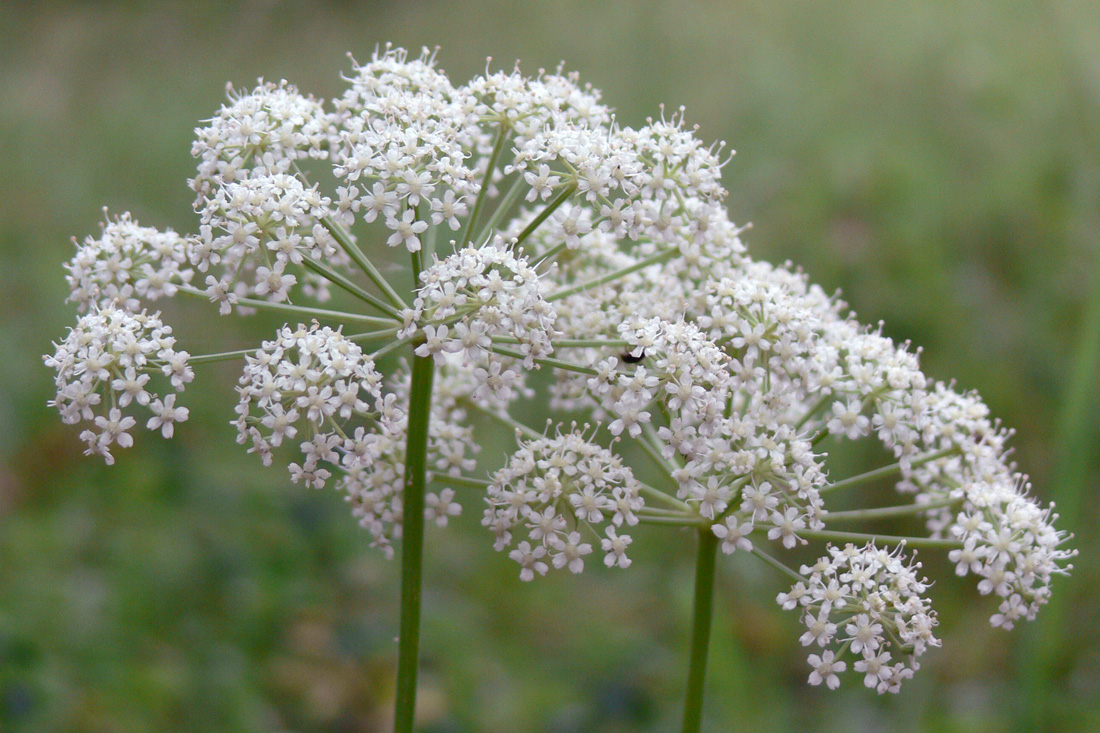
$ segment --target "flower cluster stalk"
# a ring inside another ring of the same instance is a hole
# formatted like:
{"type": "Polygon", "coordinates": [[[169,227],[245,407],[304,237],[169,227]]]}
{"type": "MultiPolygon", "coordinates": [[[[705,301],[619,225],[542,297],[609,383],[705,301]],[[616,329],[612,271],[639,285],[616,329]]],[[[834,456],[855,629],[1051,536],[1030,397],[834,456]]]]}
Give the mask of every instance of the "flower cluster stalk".
{"type": "Polygon", "coordinates": [[[427,470],[426,466],[434,363],[430,358],[414,357],[410,393],[408,439],[406,451],[401,577],[400,631],[399,636],[397,686],[395,705],[395,730],[399,733],[411,733],[414,725],[418,670],[424,539],[424,509],[427,470]]]}
{"type": "Polygon", "coordinates": [[[697,533],[698,539],[692,621],[692,636],[682,731],[686,733],[698,733],[702,726],[706,671],[712,625],[714,588],[715,583],[718,539],[708,528],[700,528],[697,533]]]}

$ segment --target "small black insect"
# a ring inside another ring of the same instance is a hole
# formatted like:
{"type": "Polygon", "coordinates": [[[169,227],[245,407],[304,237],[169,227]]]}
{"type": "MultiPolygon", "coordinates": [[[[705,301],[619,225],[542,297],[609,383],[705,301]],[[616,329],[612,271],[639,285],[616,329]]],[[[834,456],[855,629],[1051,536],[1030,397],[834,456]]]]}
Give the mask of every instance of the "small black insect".
{"type": "Polygon", "coordinates": [[[635,364],[641,362],[646,356],[643,349],[639,355],[635,355],[631,352],[626,352],[620,355],[621,360],[625,363],[630,364],[635,364]]]}

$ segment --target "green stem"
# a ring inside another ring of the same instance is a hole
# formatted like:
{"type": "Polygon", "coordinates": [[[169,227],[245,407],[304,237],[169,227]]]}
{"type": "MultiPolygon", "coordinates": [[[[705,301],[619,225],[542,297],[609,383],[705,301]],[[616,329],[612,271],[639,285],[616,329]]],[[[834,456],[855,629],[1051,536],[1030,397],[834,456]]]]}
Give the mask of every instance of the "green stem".
{"type": "MultiPolygon", "coordinates": [[[[532,360],[537,364],[594,376],[599,373],[596,369],[575,364],[551,358],[536,358],[532,360]]],[[[495,353],[521,360],[528,358],[519,351],[493,344],[491,350],[495,353]]]]}
{"type": "Polygon", "coordinates": [[[329,217],[325,217],[321,220],[324,226],[352,259],[387,297],[394,306],[399,309],[403,309],[408,306],[401,297],[365,255],[343,227],[329,217]]]}
{"type": "Polygon", "coordinates": [[[796,432],[800,430],[811,417],[824,405],[831,400],[836,399],[832,392],[821,396],[793,426],[796,432]]]}
{"type": "MultiPolygon", "coordinates": [[[[554,348],[603,348],[624,349],[630,345],[625,340],[596,338],[590,339],[571,339],[564,338],[553,340],[554,348]]],[[[506,335],[494,335],[490,337],[493,343],[510,344],[519,344],[523,342],[517,337],[506,335]]]]}
{"type": "Polygon", "coordinates": [[[540,256],[534,263],[534,267],[539,267],[544,263],[550,260],[567,249],[567,244],[564,242],[557,245],[548,250],[540,256]]]}
{"type": "Polygon", "coordinates": [[[369,354],[370,358],[376,362],[390,352],[400,348],[410,342],[396,339],[388,344],[369,354]]]}
{"type": "Polygon", "coordinates": [[[443,474],[432,477],[432,482],[446,487],[457,488],[465,488],[483,490],[492,485],[492,482],[488,480],[462,476],[455,476],[443,474]]]}
{"type": "Polygon", "coordinates": [[[498,228],[501,221],[506,213],[511,210],[522,189],[524,182],[522,175],[518,175],[509,190],[497,205],[489,219],[479,232],[475,241],[480,245],[485,243],[493,230],[498,228]]]}
{"type": "Polygon", "coordinates": [[[837,521],[865,521],[905,516],[922,513],[929,510],[945,507],[961,502],[961,498],[946,498],[921,504],[911,504],[851,511],[831,512],[826,513],[822,518],[826,523],[837,521]]]}
{"type": "Polygon", "coordinates": [[[512,245],[513,249],[518,248],[529,235],[533,232],[558,208],[571,196],[576,192],[576,184],[569,184],[562,190],[560,194],[547,205],[521,232],[512,245]]]}
{"type": "MultiPolygon", "coordinates": [[[[353,313],[308,307],[248,298],[238,298],[234,305],[276,312],[290,313],[301,316],[382,326],[392,326],[395,319],[361,315],[353,313]]],[[[177,291],[189,295],[209,299],[209,295],[205,291],[188,286],[179,286],[177,291]]]]}
{"type": "Polygon", "coordinates": [[[649,516],[642,514],[638,514],[639,523],[644,524],[652,524],[669,525],[687,527],[703,528],[703,522],[706,522],[706,527],[710,526],[708,520],[703,520],[697,517],[686,517],[682,516],[678,517],[666,516],[649,516]]]}
{"type": "Polygon", "coordinates": [[[678,487],[680,483],[673,478],[675,474],[679,469],[677,465],[664,457],[660,449],[661,442],[656,430],[651,423],[642,423],[642,436],[636,441],[639,446],[678,487]]]}
{"type": "Polygon", "coordinates": [[[698,552],[696,568],[692,638],[684,716],[682,729],[684,733],[697,733],[701,730],[705,675],[712,622],[713,601],[718,539],[707,526],[698,530],[698,552]]]}
{"type": "MultiPolygon", "coordinates": [[[[897,462],[880,468],[827,485],[820,490],[821,495],[841,489],[900,474],[902,470],[901,463],[897,462]]],[[[959,453],[957,445],[935,452],[916,457],[909,462],[909,466],[913,467],[959,453]]]]}
{"type": "Polygon", "coordinates": [[[347,278],[319,262],[307,257],[303,259],[302,264],[307,268],[315,272],[346,291],[395,319],[401,320],[400,312],[389,304],[368,292],[347,278]]]}
{"type": "Polygon", "coordinates": [[[759,549],[754,542],[751,552],[757,557],[768,565],[796,581],[802,581],[806,580],[802,575],[778,560],[759,549]]]}
{"type": "MultiPolygon", "coordinates": [[[[346,337],[350,341],[357,343],[364,342],[386,338],[395,338],[397,333],[401,330],[399,327],[393,327],[391,328],[351,335],[346,337]]],[[[397,343],[404,343],[402,340],[397,343]]]]}
{"type": "Polygon", "coordinates": [[[647,267],[665,262],[679,254],[679,249],[672,248],[661,252],[627,267],[623,268],[574,286],[557,291],[547,296],[546,300],[551,302],[565,298],[577,293],[608,283],[647,267]]]}
{"type": "Polygon", "coordinates": [[[517,433],[521,434],[530,440],[538,440],[544,438],[544,435],[506,415],[503,415],[495,411],[486,409],[479,405],[475,400],[467,398],[460,398],[458,402],[468,408],[476,410],[482,414],[512,429],[517,433]]]}
{"type": "Polygon", "coordinates": [[[232,360],[256,353],[256,348],[233,351],[189,356],[187,360],[188,364],[193,365],[232,360]]]}
{"type": "Polygon", "coordinates": [[[464,248],[469,241],[472,230],[488,196],[488,192],[492,184],[492,179],[497,162],[510,130],[502,120],[498,128],[497,134],[487,167],[482,185],[479,191],[472,210],[464,228],[458,249],[464,248]]]}
{"type": "MultiPolygon", "coordinates": [[[[935,549],[963,549],[963,542],[956,540],[896,536],[876,534],[848,532],[827,530],[799,530],[797,534],[801,538],[858,542],[873,542],[877,544],[894,545],[904,544],[908,546],[935,549]]],[[[769,529],[771,525],[758,525],[758,529],[769,529]]]]}
{"type": "Polygon", "coordinates": [[[639,489],[642,494],[665,504],[680,512],[693,512],[694,510],[689,504],[665,492],[655,488],[645,483],[639,482],[639,489]]]}
{"type": "Polygon", "coordinates": [[[430,357],[413,357],[405,463],[405,481],[403,497],[401,598],[397,685],[394,731],[398,733],[413,733],[417,683],[424,531],[425,519],[425,498],[428,434],[434,370],[434,360],[430,357]]]}
{"type": "Polygon", "coordinates": [[[413,275],[413,284],[412,288],[415,296],[415,292],[419,289],[420,285],[419,277],[422,270],[423,259],[421,251],[411,252],[413,275]]]}

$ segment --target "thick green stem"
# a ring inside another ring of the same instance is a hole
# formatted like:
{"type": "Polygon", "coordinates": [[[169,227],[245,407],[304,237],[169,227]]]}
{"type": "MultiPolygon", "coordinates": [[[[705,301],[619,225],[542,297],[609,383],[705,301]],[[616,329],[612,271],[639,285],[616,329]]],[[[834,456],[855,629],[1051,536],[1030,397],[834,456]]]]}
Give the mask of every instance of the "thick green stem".
{"type": "Polygon", "coordinates": [[[698,530],[698,553],[696,569],[693,620],[692,640],[683,726],[684,733],[698,733],[701,729],[705,676],[712,621],[713,601],[718,539],[707,526],[698,530]]]}
{"type": "Polygon", "coordinates": [[[399,733],[413,733],[417,680],[421,601],[421,585],[425,515],[426,463],[434,365],[432,357],[413,357],[405,464],[405,482],[403,496],[401,603],[395,723],[394,730],[399,733]]]}

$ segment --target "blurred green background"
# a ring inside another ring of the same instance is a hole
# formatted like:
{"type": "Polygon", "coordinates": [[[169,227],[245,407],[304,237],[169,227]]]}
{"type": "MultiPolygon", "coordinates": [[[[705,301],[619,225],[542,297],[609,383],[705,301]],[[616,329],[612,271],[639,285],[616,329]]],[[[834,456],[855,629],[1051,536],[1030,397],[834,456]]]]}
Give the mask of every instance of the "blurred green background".
{"type": "MultiPolygon", "coordinates": [[[[290,485],[283,471],[263,468],[232,441],[233,367],[204,367],[185,397],[193,416],[170,442],[143,433],[112,469],[82,456],[77,432],[46,407],[53,383],[40,358],[75,320],[60,265],[72,255],[71,237],[97,233],[103,204],[149,225],[193,231],[191,130],[224,101],[224,84],[283,78],[322,98],[340,94],[347,50],[364,61],[377,43],[441,46],[440,62],[455,81],[520,60],[528,73],[564,62],[603,92],[624,125],[684,104],[704,140],[726,139],[739,153],[724,171],[732,219],[756,225],[746,237],[754,257],[797,262],[828,290],[839,288],[863,320],[922,346],[927,373],[980,391],[995,413],[1016,429],[1017,456],[1043,502],[1055,499],[1082,555],[1036,623],[1006,634],[987,625],[995,603],[952,575],[943,557],[924,555],[944,641],[900,695],[879,698],[850,676],[836,693],[809,686],[797,619],[773,603],[784,583],[757,563],[734,556],[721,562],[707,702],[707,730],[1100,730],[1100,580],[1097,561],[1098,361],[1100,321],[1100,12],[1094,2],[922,1],[581,2],[477,2],[0,4],[0,436],[0,729],[5,731],[382,730],[391,705],[399,568],[372,550],[337,495],[290,485]]],[[[523,583],[478,525],[480,506],[471,498],[456,528],[428,534],[420,721],[426,731],[663,731],[677,729],[688,654],[692,537],[640,532],[632,569],[523,583]]],[[[193,354],[257,343],[252,324],[184,303],[163,306],[193,354]]],[[[857,469],[863,455],[837,457],[857,469]]]]}

